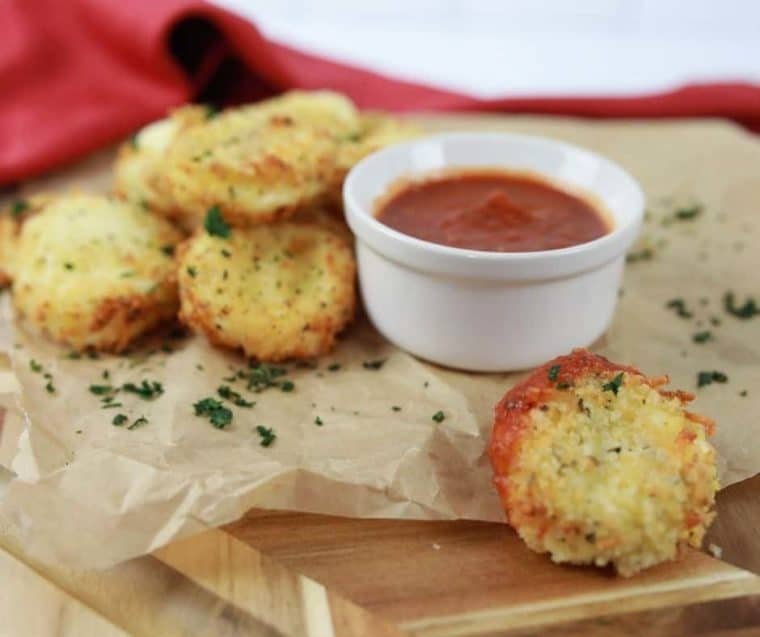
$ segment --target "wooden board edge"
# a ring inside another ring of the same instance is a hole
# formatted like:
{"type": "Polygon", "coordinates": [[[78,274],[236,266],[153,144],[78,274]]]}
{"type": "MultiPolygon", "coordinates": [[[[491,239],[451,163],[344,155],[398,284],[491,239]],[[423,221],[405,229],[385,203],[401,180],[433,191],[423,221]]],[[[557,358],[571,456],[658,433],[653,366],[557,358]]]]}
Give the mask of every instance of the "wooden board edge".
{"type": "Polygon", "coordinates": [[[622,616],[628,613],[654,611],[670,607],[682,607],[698,603],[760,594],[760,576],[725,564],[726,568],[717,573],[687,579],[601,593],[583,594],[559,600],[490,609],[402,623],[400,627],[415,637],[468,637],[483,636],[496,633],[502,634],[519,629],[541,626],[545,628],[552,625],[613,615],[622,616]]]}
{"type": "Polygon", "coordinates": [[[403,637],[407,634],[399,628],[330,590],[320,583],[288,568],[220,529],[211,529],[202,533],[158,549],[152,555],[166,565],[181,573],[200,586],[236,606],[267,622],[286,635],[313,637],[351,637],[358,635],[369,637],[403,637]]]}

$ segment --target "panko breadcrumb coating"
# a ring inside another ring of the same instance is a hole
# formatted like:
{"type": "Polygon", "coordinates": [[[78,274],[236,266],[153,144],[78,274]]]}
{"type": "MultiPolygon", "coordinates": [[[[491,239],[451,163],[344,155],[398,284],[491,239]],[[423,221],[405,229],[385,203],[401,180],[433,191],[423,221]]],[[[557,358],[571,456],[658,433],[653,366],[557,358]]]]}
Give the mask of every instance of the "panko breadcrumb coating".
{"type": "Polygon", "coordinates": [[[26,221],[45,207],[52,199],[51,195],[39,194],[28,197],[16,199],[0,211],[0,288],[12,284],[16,267],[17,249],[21,229],[26,221]]]}
{"type": "Polygon", "coordinates": [[[372,153],[384,147],[420,136],[422,133],[419,127],[408,121],[377,112],[364,112],[361,116],[361,128],[356,136],[343,138],[338,151],[337,162],[338,169],[335,175],[335,179],[329,191],[329,198],[333,201],[342,203],[342,184],[350,169],[362,159],[372,153]]]}
{"type": "Polygon", "coordinates": [[[318,94],[287,95],[261,104],[226,110],[203,125],[188,129],[172,144],[167,155],[166,174],[174,202],[181,213],[184,227],[198,227],[210,207],[218,206],[232,226],[253,225],[286,219],[298,208],[318,200],[335,180],[337,151],[340,140],[353,131],[350,103],[343,97],[318,94]]]}
{"type": "Polygon", "coordinates": [[[353,317],[355,306],[355,264],[352,250],[346,242],[332,231],[307,223],[282,222],[271,225],[228,229],[225,236],[211,235],[203,229],[184,244],[179,252],[178,273],[181,302],[180,319],[192,328],[203,333],[213,344],[243,350],[247,356],[263,361],[309,358],[327,353],[333,346],[336,336],[353,317]]]}
{"type": "Polygon", "coordinates": [[[330,91],[310,91],[292,90],[281,95],[242,107],[242,111],[255,114],[288,116],[307,123],[312,126],[326,130],[339,140],[354,138],[361,133],[364,125],[361,116],[352,101],[344,95],[330,91]]]}
{"type": "Polygon", "coordinates": [[[89,349],[116,352],[122,351],[138,336],[161,322],[175,317],[179,304],[172,250],[182,236],[166,221],[142,209],[112,198],[95,195],[69,195],[58,197],[25,223],[20,236],[13,301],[17,311],[29,324],[50,337],[77,350],[89,349]]]}
{"type": "Polygon", "coordinates": [[[547,363],[507,393],[495,408],[495,421],[489,448],[495,483],[510,523],[532,550],[549,553],[555,562],[614,566],[619,574],[628,576],[657,563],[675,558],[686,544],[698,548],[714,516],[713,507],[718,486],[714,450],[707,439],[714,427],[712,421],[684,409],[693,396],[687,392],[661,390],[668,377],[648,378],[633,367],[620,366],[580,348],[547,363]]]}
{"type": "Polygon", "coordinates": [[[167,150],[174,140],[190,127],[202,123],[215,113],[210,107],[199,105],[187,105],[174,110],[168,117],[154,122],[141,129],[135,136],[120,147],[114,167],[114,190],[116,194],[134,204],[149,208],[153,211],[172,220],[182,218],[171,196],[164,172],[164,163],[167,150]]]}

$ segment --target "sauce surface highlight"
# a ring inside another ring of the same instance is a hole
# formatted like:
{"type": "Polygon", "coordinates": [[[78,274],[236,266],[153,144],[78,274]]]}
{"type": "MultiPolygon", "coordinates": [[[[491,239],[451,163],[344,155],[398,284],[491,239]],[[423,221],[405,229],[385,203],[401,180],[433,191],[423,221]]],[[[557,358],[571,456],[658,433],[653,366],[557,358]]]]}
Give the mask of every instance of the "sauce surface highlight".
{"type": "Polygon", "coordinates": [[[611,231],[610,225],[592,204],[579,197],[559,189],[541,178],[525,174],[494,169],[463,171],[406,183],[381,202],[376,213],[376,218],[393,229],[422,240],[453,247],[496,252],[521,252],[557,249],[584,243],[605,235],[611,231]]]}

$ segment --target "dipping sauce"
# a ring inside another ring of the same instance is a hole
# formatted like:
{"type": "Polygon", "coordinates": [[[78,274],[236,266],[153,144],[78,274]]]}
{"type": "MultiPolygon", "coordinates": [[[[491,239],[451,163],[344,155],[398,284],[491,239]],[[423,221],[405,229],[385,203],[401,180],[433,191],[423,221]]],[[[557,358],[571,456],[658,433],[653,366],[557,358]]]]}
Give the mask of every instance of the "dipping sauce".
{"type": "Polygon", "coordinates": [[[376,212],[376,218],[390,227],[410,236],[446,246],[496,252],[522,252],[558,249],[587,242],[609,233],[612,228],[595,206],[580,197],[564,191],[538,176],[495,169],[481,169],[454,172],[420,181],[402,183],[381,201],[376,212]]]}

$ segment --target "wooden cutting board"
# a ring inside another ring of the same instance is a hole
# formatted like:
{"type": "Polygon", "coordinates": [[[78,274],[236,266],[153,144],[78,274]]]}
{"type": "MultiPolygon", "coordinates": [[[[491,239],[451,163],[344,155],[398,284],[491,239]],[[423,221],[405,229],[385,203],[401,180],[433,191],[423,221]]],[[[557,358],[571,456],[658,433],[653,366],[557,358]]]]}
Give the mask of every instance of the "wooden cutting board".
{"type": "MultiPolygon", "coordinates": [[[[164,547],[156,553],[94,574],[31,561],[10,537],[0,537],[0,636],[9,635],[299,635],[318,637],[413,635],[424,637],[506,635],[588,635],[645,633],[652,635],[760,635],[760,579],[750,571],[760,572],[760,476],[720,492],[718,518],[707,541],[723,548],[723,561],[691,549],[678,562],[662,565],[625,580],[605,570],[553,565],[546,557],[530,552],[508,526],[473,522],[419,522],[388,520],[360,520],[281,512],[252,511],[240,521],[164,547]]],[[[431,120],[431,127],[450,127],[453,120],[469,127],[492,126],[498,119],[473,118],[431,120]]],[[[555,120],[533,120],[551,135],[555,120]]],[[[85,163],[82,174],[91,172],[85,163]]]]}

